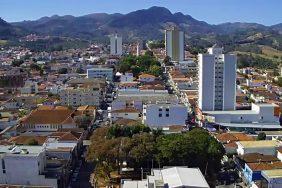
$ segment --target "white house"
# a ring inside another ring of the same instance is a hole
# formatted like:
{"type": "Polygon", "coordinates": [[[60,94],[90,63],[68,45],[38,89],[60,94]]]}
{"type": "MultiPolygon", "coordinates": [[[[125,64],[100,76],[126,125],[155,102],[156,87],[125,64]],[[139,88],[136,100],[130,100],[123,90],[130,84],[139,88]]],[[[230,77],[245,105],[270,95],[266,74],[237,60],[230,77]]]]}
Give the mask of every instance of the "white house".
{"type": "Polygon", "coordinates": [[[262,140],[258,141],[242,141],[236,142],[237,146],[238,146],[237,151],[238,155],[242,155],[250,153],[259,153],[265,155],[271,155],[275,156],[277,148],[279,148],[282,144],[280,141],[276,140],[262,140]]]}
{"type": "Polygon", "coordinates": [[[120,78],[120,82],[124,83],[125,82],[133,82],[134,76],[133,78],[133,73],[124,73],[126,74],[122,74],[120,78]]]}
{"type": "Polygon", "coordinates": [[[147,104],[143,106],[143,123],[149,126],[154,127],[166,127],[174,125],[185,126],[186,123],[185,123],[188,117],[188,109],[185,105],[181,104],[176,104],[170,103],[172,104],[166,103],[158,102],[155,104],[147,104]]]}

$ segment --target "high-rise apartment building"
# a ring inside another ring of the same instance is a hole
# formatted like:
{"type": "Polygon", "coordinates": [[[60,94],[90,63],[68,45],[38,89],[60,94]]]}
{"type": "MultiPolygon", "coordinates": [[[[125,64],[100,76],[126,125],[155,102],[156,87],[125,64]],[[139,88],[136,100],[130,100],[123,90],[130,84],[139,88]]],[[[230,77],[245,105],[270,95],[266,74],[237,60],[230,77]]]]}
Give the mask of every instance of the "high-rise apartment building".
{"type": "Polygon", "coordinates": [[[165,30],[165,41],[166,55],[170,57],[172,61],[183,61],[184,59],[184,32],[179,30],[175,27],[174,27],[171,29],[165,30]]]}
{"type": "Polygon", "coordinates": [[[114,35],[110,36],[110,54],[113,55],[122,55],[122,37],[121,37],[117,35],[114,35]]]}
{"type": "Polygon", "coordinates": [[[208,54],[198,54],[199,68],[199,97],[198,101],[199,107],[202,111],[212,111],[231,110],[235,110],[236,92],[236,72],[237,56],[230,54],[223,54],[223,48],[221,48],[216,45],[208,49],[208,54]]]}

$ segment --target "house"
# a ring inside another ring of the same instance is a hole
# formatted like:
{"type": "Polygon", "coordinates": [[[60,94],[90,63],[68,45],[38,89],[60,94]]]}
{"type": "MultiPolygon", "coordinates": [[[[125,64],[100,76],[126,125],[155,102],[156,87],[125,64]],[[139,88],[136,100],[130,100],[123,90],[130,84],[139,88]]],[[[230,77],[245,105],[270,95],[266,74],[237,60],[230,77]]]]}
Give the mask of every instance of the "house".
{"type": "Polygon", "coordinates": [[[152,169],[151,175],[147,176],[147,179],[145,179],[140,181],[124,180],[122,186],[122,188],[143,188],[152,187],[165,188],[169,187],[170,188],[188,188],[192,187],[195,188],[209,188],[209,186],[202,173],[201,172],[198,168],[176,167],[167,167],[169,168],[159,169],[152,169]]]}
{"type": "Polygon", "coordinates": [[[245,168],[243,172],[245,179],[246,177],[247,183],[248,184],[250,184],[255,181],[261,180],[262,178],[261,172],[265,170],[282,169],[282,164],[281,162],[269,163],[264,163],[261,162],[257,163],[247,163],[245,164],[245,168]]]}
{"type": "Polygon", "coordinates": [[[66,107],[59,106],[55,107],[45,106],[41,106],[36,109],[31,112],[31,113],[20,120],[20,124],[18,128],[21,131],[49,131],[54,132],[63,129],[72,128],[76,128],[77,126],[75,122],[74,115],[74,110],[72,110],[66,107]]]}
{"type": "Polygon", "coordinates": [[[239,141],[254,141],[254,138],[244,133],[234,133],[231,132],[227,133],[222,133],[215,136],[217,140],[223,144],[223,148],[224,147],[227,154],[232,154],[236,153],[237,149],[237,145],[236,142],[239,141]]]}
{"type": "Polygon", "coordinates": [[[261,173],[263,178],[264,178],[262,182],[262,185],[267,188],[278,188],[282,187],[282,169],[274,169],[272,170],[266,170],[261,172],[263,173],[261,173]]]}
{"type": "Polygon", "coordinates": [[[154,82],[156,78],[154,75],[148,74],[142,73],[144,74],[139,75],[139,81],[145,83],[143,82],[147,83],[150,82],[154,82]]]}
{"type": "Polygon", "coordinates": [[[237,151],[238,155],[242,155],[250,153],[258,153],[266,155],[271,155],[275,156],[277,148],[279,148],[282,144],[280,141],[276,140],[262,140],[258,141],[242,141],[236,142],[236,143],[238,147],[237,151]]]}
{"type": "Polygon", "coordinates": [[[127,73],[129,72],[126,73],[121,75],[120,80],[121,83],[133,82],[134,76],[133,78],[133,73],[127,73]]]}
{"type": "Polygon", "coordinates": [[[188,108],[184,105],[183,104],[171,103],[157,102],[156,104],[148,103],[150,104],[143,105],[143,117],[142,122],[147,125],[151,127],[168,127],[174,125],[184,126],[186,125],[186,121],[188,118],[188,108]]]}

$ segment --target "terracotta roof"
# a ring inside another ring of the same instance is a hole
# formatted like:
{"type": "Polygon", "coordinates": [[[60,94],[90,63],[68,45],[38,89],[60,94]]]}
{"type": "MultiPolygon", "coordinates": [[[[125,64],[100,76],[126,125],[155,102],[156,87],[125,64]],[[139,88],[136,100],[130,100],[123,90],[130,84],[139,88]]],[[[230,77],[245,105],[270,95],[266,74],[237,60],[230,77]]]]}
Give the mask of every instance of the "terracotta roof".
{"type": "Polygon", "coordinates": [[[79,139],[82,134],[83,133],[73,131],[69,131],[67,132],[55,132],[50,135],[50,137],[54,137],[58,138],[59,141],[75,141],[79,140],[79,139]]]}
{"type": "Polygon", "coordinates": [[[157,78],[153,75],[149,74],[146,74],[144,73],[140,75],[139,78],[139,79],[142,78],[157,78]]]}
{"type": "Polygon", "coordinates": [[[216,137],[220,142],[225,143],[229,142],[244,141],[254,141],[254,138],[244,133],[223,133],[216,135],[216,137]]]}
{"type": "Polygon", "coordinates": [[[281,161],[276,157],[271,155],[265,155],[257,153],[251,153],[247,154],[244,155],[240,156],[239,157],[239,158],[247,163],[251,163],[264,162],[277,162],[281,161]]]}
{"type": "Polygon", "coordinates": [[[27,143],[31,140],[35,140],[37,141],[39,145],[43,145],[47,138],[47,136],[29,136],[21,135],[19,136],[11,137],[8,141],[13,143],[17,145],[24,145],[29,144],[27,143]]]}
{"type": "Polygon", "coordinates": [[[276,162],[272,163],[247,163],[247,164],[253,172],[254,171],[270,170],[275,169],[281,169],[282,167],[282,162],[276,162]]]}
{"type": "Polygon", "coordinates": [[[46,106],[42,106],[32,111],[28,116],[24,117],[21,121],[22,124],[62,124],[73,123],[74,121],[72,117],[71,117],[74,111],[69,109],[65,107],[55,107],[57,108],[46,106]]]}

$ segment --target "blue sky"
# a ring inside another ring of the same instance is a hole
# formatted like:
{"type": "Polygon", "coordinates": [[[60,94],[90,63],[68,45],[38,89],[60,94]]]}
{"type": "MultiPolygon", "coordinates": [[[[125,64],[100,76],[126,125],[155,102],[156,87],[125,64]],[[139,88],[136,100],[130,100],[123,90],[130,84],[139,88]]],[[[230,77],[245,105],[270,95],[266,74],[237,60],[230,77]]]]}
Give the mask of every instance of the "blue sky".
{"type": "Polygon", "coordinates": [[[127,13],[135,10],[147,8],[154,6],[162,6],[168,8],[173,12],[183,12],[184,14],[188,14],[197,19],[205,21],[212,24],[216,24],[226,22],[234,22],[238,21],[243,22],[255,22],[270,25],[276,24],[282,22],[282,0],[0,0],[0,17],[9,22],[28,20],[34,20],[44,16],[50,16],[55,14],[62,15],[72,15],[76,16],[94,13],[99,13],[103,12],[110,13],[127,13]]]}

